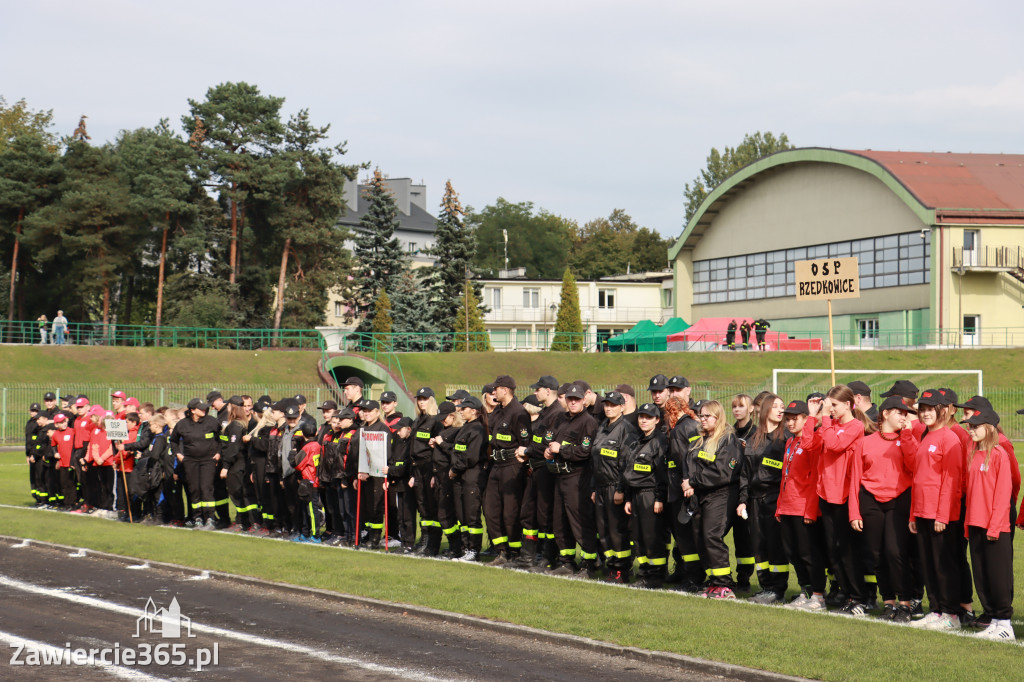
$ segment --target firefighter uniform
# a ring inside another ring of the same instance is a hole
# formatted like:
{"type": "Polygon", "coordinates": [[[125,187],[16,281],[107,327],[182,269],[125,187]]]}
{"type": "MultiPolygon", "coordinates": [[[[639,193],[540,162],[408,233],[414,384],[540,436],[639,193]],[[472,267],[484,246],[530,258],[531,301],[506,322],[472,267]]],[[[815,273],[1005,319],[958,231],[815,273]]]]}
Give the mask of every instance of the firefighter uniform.
{"type": "Polygon", "coordinates": [[[674,541],[672,552],[675,568],[668,580],[681,583],[683,590],[695,592],[704,581],[706,575],[699,551],[698,532],[697,525],[692,522],[697,509],[698,502],[694,497],[686,498],[682,491],[682,481],[689,479],[689,454],[691,447],[701,439],[699,423],[691,417],[683,414],[669,433],[669,450],[667,459],[668,485],[667,503],[669,508],[666,524],[674,541]]]}
{"type": "Polygon", "coordinates": [[[455,558],[461,556],[463,551],[459,520],[455,508],[452,481],[450,475],[455,442],[459,429],[455,426],[443,427],[443,421],[448,414],[454,414],[456,408],[451,402],[445,401],[439,405],[438,421],[442,427],[438,437],[440,441],[436,443],[433,449],[432,466],[433,485],[431,489],[434,495],[438,521],[441,531],[448,542],[448,557],[455,558]]]}
{"type": "MultiPolygon", "coordinates": [[[[415,482],[411,490],[406,492],[406,499],[410,498],[409,491],[415,498],[415,508],[419,510],[422,554],[435,557],[438,553],[441,539],[441,525],[438,520],[436,502],[430,483],[433,473],[433,448],[428,442],[441,432],[441,423],[438,417],[422,413],[413,422],[409,445],[410,476],[415,482]]],[[[433,390],[425,387],[417,390],[416,397],[433,397],[433,390]]],[[[410,499],[410,512],[413,506],[410,499]]]]}
{"type": "MultiPolygon", "coordinates": [[[[488,417],[491,451],[492,468],[487,477],[484,501],[484,513],[491,543],[498,554],[495,565],[504,565],[509,559],[518,557],[522,547],[522,531],[520,515],[526,476],[526,466],[516,457],[518,448],[526,448],[532,443],[529,416],[513,394],[507,404],[498,404],[488,417]]],[[[509,376],[499,376],[493,384],[514,391],[516,382],[509,376]]]]}
{"type": "Polygon", "coordinates": [[[733,588],[730,564],[729,551],[724,539],[731,527],[734,519],[738,496],[738,483],[743,464],[743,449],[733,434],[727,434],[721,438],[713,452],[708,448],[705,439],[696,442],[689,459],[690,485],[695,489],[699,502],[699,516],[694,518],[699,522],[701,551],[711,587],[719,588],[733,588]]]}
{"type": "MultiPolygon", "coordinates": [[[[610,580],[624,583],[632,560],[632,551],[630,547],[629,521],[622,504],[615,504],[615,493],[621,477],[626,456],[638,438],[638,433],[625,417],[621,417],[613,423],[605,419],[598,428],[592,444],[591,452],[595,499],[595,514],[596,526],[610,580]]],[[[603,402],[610,402],[614,404],[624,404],[624,400],[618,392],[613,391],[606,395],[603,402]]]]}
{"type": "MultiPolygon", "coordinates": [[[[648,435],[642,435],[624,454],[624,464],[621,477],[617,488],[631,505],[631,529],[642,587],[657,589],[662,586],[667,568],[667,547],[664,542],[664,521],[666,514],[665,502],[667,497],[668,477],[667,469],[668,441],[663,431],[657,427],[648,435]],[[656,503],[661,503],[662,511],[658,514],[654,510],[656,503]]],[[[649,403],[639,408],[638,413],[656,416],[657,407],[649,403]]]]}
{"type": "MultiPolygon", "coordinates": [[[[479,418],[465,424],[459,431],[454,442],[451,468],[453,475],[452,480],[456,514],[463,532],[463,540],[466,551],[462,560],[470,561],[475,560],[480,553],[484,529],[481,522],[481,494],[480,483],[483,466],[487,456],[487,434],[483,422],[479,418]]],[[[462,406],[476,409],[479,415],[483,415],[482,404],[474,396],[463,400],[462,406]]]]}
{"type": "MultiPolygon", "coordinates": [[[[171,448],[175,455],[183,455],[181,463],[185,472],[191,500],[191,522],[196,523],[202,522],[212,528],[212,515],[215,507],[214,486],[214,479],[217,469],[217,463],[214,456],[220,453],[220,424],[215,418],[205,415],[196,420],[191,414],[176,424],[170,438],[171,448]]],[[[206,411],[208,405],[194,398],[189,404],[189,409],[206,411]]]]}
{"type": "MultiPolygon", "coordinates": [[[[553,532],[553,499],[555,478],[547,468],[544,459],[545,442],[544,437],[565,411],[560,402],[555,400],[549,405],[543,406],[537,418],[530,423],[531,441],[527,448],[527,475],[521,510],[521,523],[523,530],[523,548],[518,567],[530,568],[540,552],[546,565],[552,563],[557,552],[553,532]]],[[[558,384],[554,377],[544,376],[532,388],[542,387],[557,390],[558,384]]]]}
{"type": "Polygon", "coordinates": [[[773,603],[770,593],[774,593],[775,601],[780,601],[784,598],[788,584],[789,566],[782,541],[780,524],[775,520],[785,457],[785,439],[782,435],[783,430],[780,425],[772,434],[764,434],[759,443],[756,439],[749,440],[745,449],[744,464],[740,479],[738,504],[746,504],[748,511],[748,526],[755,554],[755,567],[765,603],[773,603]]]}

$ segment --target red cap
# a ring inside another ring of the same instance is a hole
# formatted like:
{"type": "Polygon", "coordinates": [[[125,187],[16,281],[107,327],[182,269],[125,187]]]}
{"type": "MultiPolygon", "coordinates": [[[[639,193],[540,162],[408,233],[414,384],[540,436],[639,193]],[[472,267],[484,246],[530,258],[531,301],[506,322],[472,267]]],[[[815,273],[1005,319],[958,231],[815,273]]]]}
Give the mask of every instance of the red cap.
{"type": "Polygon", "coordinates": [[[126,393],[123,391],[119,390],[112,392],[111,397],[124,399],[126,397],[126,393]]]}
{"type": "Polygon", "coordinates": [[[125,406],[131,405],[137,408],[140,406],[139,400],[134,397],[128,397],[124,402],[125,406]]]}
{"type": "Polygon", "coordinates": [[[104,416],[107,414],[107,410],[103,407],[99,405],[93,405],[90,409],[88,413],[89,416],[97,415],[98,416],[104,416]]]}
{"type": "Polygon", "coordinates": [[[55,415],[53,421],[58,424],[67,421],[67,417],[66,415],[62,413],[57,413],[59,414],[55,415]]]}
{"type": "Polygon", "coordinates": [[[87,406],[90,404],[89,403],[88,399],[84,398],[79,398],[75,401],[74,406],[79,407],[87,406]]]}

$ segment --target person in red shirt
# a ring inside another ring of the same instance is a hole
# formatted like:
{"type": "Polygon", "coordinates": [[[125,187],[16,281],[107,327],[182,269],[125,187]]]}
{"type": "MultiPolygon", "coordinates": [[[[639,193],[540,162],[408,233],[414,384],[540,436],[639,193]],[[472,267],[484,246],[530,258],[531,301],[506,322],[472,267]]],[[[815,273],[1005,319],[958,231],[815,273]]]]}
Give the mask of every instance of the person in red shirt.
{"type": "Polygon", "coordinates": [[[814,427],[816,420],[808,418],[809,412],[807,402],[791,401],[783,410],[785,426],[791,437],[786,441],[776,518],[781,525],[782,544],[789,563],[793,565],[802,593],[787,606],[804,610],[824,612],[825,565],[821,550],[823,543],[820,524],[816,523],[819,517],[819,499],[817,493],[818,458],[821,451],[821,439],[814,427]]]}
{"type": "Polygon", "coordinates": [[[998,415],[989,409],[975,412],[966,422],[973,442],[969,467],[965,527],[969,541],[975,582],[979,599],[991,623],[978,637],[999,641],[1015,641],[1015,635],[1011,624],[1014,583],[1013,574],[1013,555],[1010,516],[1010,496],[1012,485],[1011,462],[1007,452],[999,445],[998,415]]]}
{"type": "Polygon", "coordinates": [[[956,630],[960,628],[959,612],[960,566],[956,556],[960,541],[947,531],[947,526],[960,520],[963,456],[961,442],[947,426],[947,409],[944,397],[935,388],[923,391],[918,401],[918,415],[926,429],[918,448],[912,492],[910,529],[917,537],[922,569],[929,598],[930,613],[912,625],[934,630],[956,630]]]}
{"type": "MultiPolygon", "coordinates": [[[[852,391],[843,384],[831,388],[820,406],[822,421],[820,432],[822,451],[819,460],[817,490],[824,530],[826,556],[834,575],[847,596],[847,600],[840,610],[843,615],[864,616],[869,609],[863,571],[858,559],[849,519],[848,501],[850,486],[850,471],[852,462],[860,456],[866,429],[874,430],[874,425],[868,423],[865,414],[855,407],[852,391]]],[[[818,411],[816,406],[809,406],[809,411],[818,411]]]]}
{"type": "Polygon", "coordinates": [[[74,448],[75,432],[69,428],[69,421],[66,415],[59,412],[54,418],[56,429],[51,434],[51,445],[59,456],[56,465],[59,477],[60,505],[62,509],[68,510],[76,506],[77,500],[74,472],[72,468],[72,455],[74,448]]]}
{"type": "Polygon", "coordinates": [[[320,544],[323,531],[323,509],[319,495],[319,468],[322,446],[314,438],[315,434],[310,434],[310,440],[306,440],[304,435],[293,435],[293,444],[297,447],[289,455],[289,461],[299,474],[298,497],[300,504],[304,504],[305,509],[297,508],[301,521],[300,535],[293,541],[320,544]]]}
{"type": "Polygon", "coordinates": [[[886,398],[879,410],[878,430],[864,438],[861,455],[852,460],[849,495],[850,526],[862,536],[862,557],[865,563],[865,574],[877,576],[878,589],[885,604],[882,619],[906,624],[911,621],[913,592],[907,556],[911,541],[909,529],[911,493],[914,466],[918,444],[913,435],[909,414],[916,412],[896,396],[886,398]]]}
{"type": "Polygon", "coordinates": [[[960,581],[958,593],[960,605],[959,618],[963,627],[976,625],[976,618],[973,609],[973,586],[970,566],[968,562],[968,543],[962,527],[966,512],[966,493],[969,464],[969,455],[973,446],[971,438],[966,430],[961,426],[956,417],[958,397],[952,388],[938,388],[939,393],[945,400],[946,407],[947,425],[960,441],[964,458],[962,469],[961,504],[960,518],[953,529],[959,545],[956,554],[959,565],[960,581]]]}
{"type": "Polygon", "coordinates": [[[75,469],[78,481],[80,485],[81,503],[74,511],[78,513],[90,513],[96,506],[96,492],[98,491],[93,470],[89,469],[85,460],[92,428],[92,423],[88,413],[91,406],[86,396],[79,396],[74,402],[74,409],[78,415],[74,420],[74,427],[75,435],[72,459],[72,465],[75,469]]]}
{"type": "Polygon", "coordinates": [[[135,459],[135,452],[123,449],[120,445],[136,442],[141,422],[138,413],[131,412],[126,415],[128,430],[128,438],[122,443],[115,446],[111,460],[114,473],[114,506],[118,514],[118,520],[125,522],[137,519],[139,515],[136,508],[132,504],[130,516],[129,511],[131,497],[127,490],[127,480],[134,469],[135,459]]]}
{"type": "Polygon", "coordinates": [[[111,393],[111,400],[112,408],[111,410],[117,419],[124,419],[126,412],[124,409],[124,404],[127,397],[125,391],[118,390],[111,393]]]}
{"type": "Polygon", "coordinates": [[[92,473],[95,489],[96,508],[106,510],[112,510],[113,504],[113,496],[114,474],[112,466],[113,462],[113,447],[106,435],[104,421],[110,413],[101,406],[95,405],[89,409],[90,430],[87,451],[84,461],[83,468],[87,466],[92,473]]]}

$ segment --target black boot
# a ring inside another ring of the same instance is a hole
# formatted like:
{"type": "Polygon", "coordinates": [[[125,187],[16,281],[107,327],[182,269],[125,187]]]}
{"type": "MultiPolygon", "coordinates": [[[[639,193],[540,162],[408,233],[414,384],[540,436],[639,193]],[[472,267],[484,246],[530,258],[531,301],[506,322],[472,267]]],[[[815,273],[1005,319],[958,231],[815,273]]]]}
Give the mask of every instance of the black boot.
{"type": "Polygon", "coordinates": [[[445,558],[456,559],[462,556],[463,552],[463,539],[461,534],[457,531],[448,535],[448,549],[444,554],[445,558]]]}

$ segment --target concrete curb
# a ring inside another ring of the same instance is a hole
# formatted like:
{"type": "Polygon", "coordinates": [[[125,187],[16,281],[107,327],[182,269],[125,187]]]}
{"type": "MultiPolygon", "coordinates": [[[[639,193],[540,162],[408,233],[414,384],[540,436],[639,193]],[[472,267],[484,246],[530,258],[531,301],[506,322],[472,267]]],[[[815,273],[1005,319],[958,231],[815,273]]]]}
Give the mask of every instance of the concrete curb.
{"type": "Polygon", "coordinates": [[[542,630],[526,626],[444,611],[421,606],[403,604],[266,580],[262,579],[115,554],[79,547],[4,535],[0,535],[0,540],[8,545],[35,546],[98,558],[122,565],[137,565],[141,562],[149,567],[173,571],[204,578],[219,579],[233,583],[272,589],[302,596],[326,599],[347,605],[360,606],[400,614],[411,613],[424,618],[507,634],[515,634],[554,644],[610,655],[677,666],[700,673],[734,679],[763,681],[802,680],[796,677],[672,653],[618,645],[584,637],[542,630]]]}

